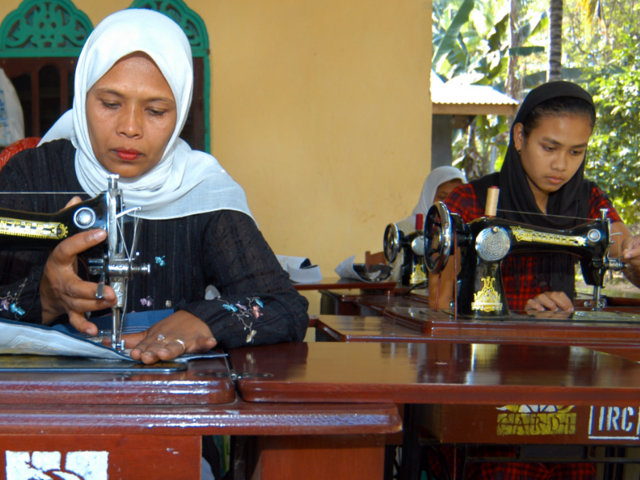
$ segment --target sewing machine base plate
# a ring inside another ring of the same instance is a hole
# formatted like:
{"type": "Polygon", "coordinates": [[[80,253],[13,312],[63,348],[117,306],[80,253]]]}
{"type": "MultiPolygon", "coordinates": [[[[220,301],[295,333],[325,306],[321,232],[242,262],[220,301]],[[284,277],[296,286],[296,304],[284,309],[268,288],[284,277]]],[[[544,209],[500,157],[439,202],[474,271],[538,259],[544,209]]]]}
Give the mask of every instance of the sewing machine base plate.
{"type": "Polygon", "coordinates": [[[436,330],[450,331],[456,324],[458,329],[471,329],[500,327],[501,330],[508,329],[518,329],[530,325],[540,325],[535,328],[539,329],[544,323],[548,328],[559,329],[587,327],[592,328],[627,328],[640,326],[640,314],[636,307],[631,311],[626,307],[607,308],[603,311],[596,311],[581,309],[571,312],[514,312],[508,316],[488,318],[476,318],[459,314],[455,317],[452,310],[433,311],[423,307],[393,307],[385,309],[383,316],[397,324],[424,334],[435,335],[436,330]]]}
{"type": "MultiPolygon", "coordinates": [[[[636,323],[640,322],[640,313],[623,312],[618,309],[598,310],[600,311],[588,310],[576,310],[572,312],[553,312],[549,311],[535,312],[522,311],[514,312],[510,315],[502,316],[479,318],[468,315],[462,315],[458,314],[458,319],[482,321],[522,321],[531,322],[550,321],[585,322],[590,323],[595,322],[618,323],[636,323]]],[[[454,317],[454,310],[443,310],[442,312],[450,317],[454,317]]]]}
{"type": "Polygon", "coordinates": [[[178,362],[160,362],[150,365],[132,362],[95,359],[80,357],[63,357],[28,355],[0,355],[0,372],[4,373],[47,372],[45,373],[63,372],[68,373],[72,372],[81,373],[136,373],[140,374],[155,373],[166,373],[186,371],[188,367],[188,363],[178,362]]]}

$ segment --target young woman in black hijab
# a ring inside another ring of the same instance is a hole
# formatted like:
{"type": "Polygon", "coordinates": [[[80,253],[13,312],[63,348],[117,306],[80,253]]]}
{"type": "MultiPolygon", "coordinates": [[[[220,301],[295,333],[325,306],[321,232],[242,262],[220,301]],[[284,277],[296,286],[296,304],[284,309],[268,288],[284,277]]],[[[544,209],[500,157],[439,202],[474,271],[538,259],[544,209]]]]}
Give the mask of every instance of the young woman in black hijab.
{"type": "MultiPolygon", "coordinates": [[[[500,193],[497,216],[512,221],[543,227],[566,230],[586,222],[586,218],[599,218],[601,208],[608,208],[613,232],[620,233],[611,249],[611,255],[615,258],[622,254],[629,267],[625,273],[634,284],[640,285],[640,275],[634,275],[640,267],[640,239],[631,235],[604,192],[594,183],[584,179],[586,150],[595,122],[595,108],[590,94],[577,85],[567,82],[549,82],[531,91],[522,104],[512,126],[509,145],[501,171],[487,176],[455,189],[447,199],[446,204],[452,212],[460,214],[466,223],[483,216],[488,187],[496,186],[500,188],[500,193]]],[[[510,310],[573,310],[575,257],[565,254],[531,254],[509,255],[503,263],[502,270],[510,310]]],[[[438,308],[447,308],[453,298],[454,262],[449,262],[440,279],[438,308]]],[[[439,282],[437,277],[430,281],[430,295],[434,307],[439,282]]]]}

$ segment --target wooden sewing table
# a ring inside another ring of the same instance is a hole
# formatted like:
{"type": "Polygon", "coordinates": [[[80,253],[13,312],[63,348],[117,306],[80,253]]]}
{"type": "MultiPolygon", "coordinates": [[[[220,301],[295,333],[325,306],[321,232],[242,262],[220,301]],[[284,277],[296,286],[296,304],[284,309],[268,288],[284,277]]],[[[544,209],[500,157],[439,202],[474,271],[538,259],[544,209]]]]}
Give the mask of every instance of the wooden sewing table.
{"type": "MultiPolygon", "coordinates": [[[[399,432],[402,424],[394,404],[266,404],[248,403],[238,398],[226,363],[221,359],[193,361],[187,371],[172,373],[0,373],[0,448],[4,451],[0,461],[5,477],[26,478],[34,471],[54,473],[58,471],[78,474],[79,478],[110,479],[154,478],[159,479],[200,479],[201,435],[270,436],[260,443],[267,446],[252,469],[253,478],[297,479],[304,470],[306,478],[329,478],[348,471],[351,478],[381,478],[385,434],[399,432]]],[[[235,480],[246,478],[239,468],[235,480]]]]}
{"type": "MultiPolygon", "coordinates": [[[[358,342],[401,342],[414,343],[465,342],[492,345],[550,345],[580,346],[619,355],[632,360],[640,361],[640,318],[620,322],[572,321],[565,319],[518,318],[494,320],[477,320],[459,319],[429,310],[426,295],[415,294],[403,295],[401,291],[384,295],[373,295],[362,292],[323,291],[323,305],[330,305],[330,310],[382,316],[321,315],[316,325],[316,340],[321,341],[358,342]]],[[[566,411],[554,412],[555,407],[536,413],[538,406],[526,406],[536,402],[528,401],[520,405],[459,405],[451,404],[431,405],[421,410],[420,423],[442,443],[531,444],[636,444],[640,443],[640,405],[620,405],[603,408],[596,406],[572,406],[566,411]],[[594,425],[603,425],[601,434],[586,434],[593,431],[594,425]],[[569,438],[562,432],[572,432],[569,438]]],[[[608,296],[608,311],[639,314],[640,294],[633,292],[604,291],[608,296]]]]}
{"type": "MultiPolygon", "coordinates": [[[[244,400],[251,402],[387,402],[412,404],[485,406],[491,421],[480,427],[474,417],[459,417],[456,422],[466,422],[460,428],[469,430],[467,437],[480,441],[474,434],[488,432],[497,443],[521,442],[520,430],[532,424],[542,429],[543,420],[556,426],[553,434],[564,443],[603,443],[603,439],[615,436],[612,443],[627,444],[637,442],[640,389],[640,365],[634,361],[584,348],[564,346],[431,343],[354,343],[324,342],[304,344],[287,344],[241,349],[231,352],[231,360],[237,373],[250,372],[255,376],[238,380],[238,389],[244,400]],[[573,409],[529,417],[509,410],[511,405],[574,405],[573,409]],[[612,417],[618,412],[614,424],[626,431],[612,432],[612,417]]],[[[403,478],[417,478],[417,422],[405,422],[403,464],[403,478]]]]}

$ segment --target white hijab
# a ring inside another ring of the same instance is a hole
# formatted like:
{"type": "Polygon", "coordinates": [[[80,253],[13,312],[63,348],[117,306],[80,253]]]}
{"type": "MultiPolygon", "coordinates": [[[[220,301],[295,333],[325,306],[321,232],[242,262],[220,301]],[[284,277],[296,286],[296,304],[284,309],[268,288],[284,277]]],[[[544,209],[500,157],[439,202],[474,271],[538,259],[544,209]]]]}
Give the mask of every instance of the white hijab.
{"type": "Polygon", "coordinates": [[[444,183],[453,180],[458,179],[467,184],[465,173],[457,168],[449,166],[444,166],[433,169],[426,179],[422,189],[421,195],[419,200],[411,215],[405,220],[413,226],[415,226],[416,215],[420,213],[426,215],[429,209],[433,204],[438,187],[444,183]]]}
{"type": "Polygon", "coordinates": [[[107,171],[95,157],[89,136],[86,112],[86,98],[89,90],[122,57],[135,52],[144,52],[152,58],[166,79],[175,97],[177,110],[177,120],[175,129],[160,162],[148,172],[136,178],[119,180],[127,207],[141,206],[143,210],[135,215],[142,218],[160,220],[225,209],[243,212],[252,217],[244,191],[225,171],[214,157],[206,153],[192,150],[179,136],[187,117],[193,93],[193,70],[190,44],[182,29],[167,16],[148,9],[127,9],[108,16],[93,30],[82,50],[76,69],[73,108],[62,116],[43,138],[41,143],[63,138],[70,139],[76,149],[75,168],[80,184],[88,194],[95,195],[107,188],[107,171]]]}

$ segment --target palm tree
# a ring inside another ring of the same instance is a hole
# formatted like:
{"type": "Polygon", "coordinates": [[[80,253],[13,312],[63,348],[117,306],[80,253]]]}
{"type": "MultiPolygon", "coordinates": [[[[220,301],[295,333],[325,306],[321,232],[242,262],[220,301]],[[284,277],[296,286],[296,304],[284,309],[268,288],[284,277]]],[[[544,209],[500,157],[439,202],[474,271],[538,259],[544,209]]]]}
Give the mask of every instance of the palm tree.
{"type": "Polygon", "coordinates": [[[550,0],[550,19],[549,28],[550,36],[549,67],[547,81],[561,80],[562,54],[562,30],[563,8],[563,0],[550,0]]]}
{"type": "MultiPolygon", "coordinates": [[[[518,61],[518,55],[510,55],[508,61],[508,71],[505,89],[508,96],[515,99],[519,99],[522,86],[521,85],[521,80],[517,77],[518,61]]],[[[509,19],[509,28],[510,48],[514,49],[520,46],[521,43],[518,29],[519,19],[519,0],[511,0],[511,9],[509,19]]],[[[509,124],[512,124],[513,118],[509,117],[509,124]]]]}

